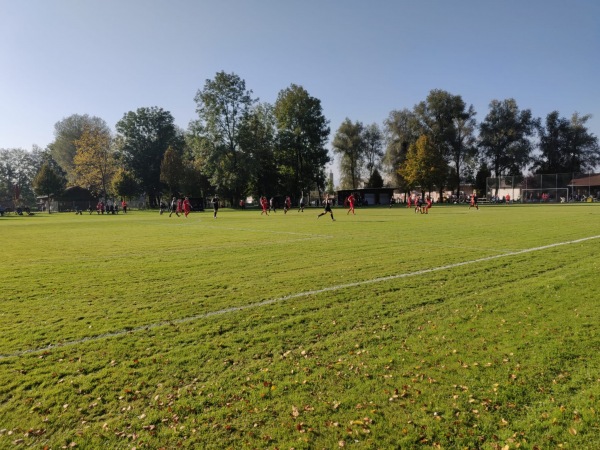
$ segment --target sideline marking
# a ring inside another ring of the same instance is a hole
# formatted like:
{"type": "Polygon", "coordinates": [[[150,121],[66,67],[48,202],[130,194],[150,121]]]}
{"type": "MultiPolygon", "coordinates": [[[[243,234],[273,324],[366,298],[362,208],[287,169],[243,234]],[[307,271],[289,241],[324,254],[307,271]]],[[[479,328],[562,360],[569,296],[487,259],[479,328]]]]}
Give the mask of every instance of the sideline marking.
{"type": "Polygon", "coordinates": [[[342,284],[314,290],[301,292],[246,305],[233,307],[168,321],[164,321],[137,327],[126,330],[121,330],[71,341],[59,343],[33,349],[29,349],[7,354],[0,354],[0,360],[70,346],[96,341],[107,338],[118,337],[142,331],[152,330],[164,326],[186,323],[202,319],[269,305],[297,298],[354,287],[416,276],[488,261],[540,251],[561,246],[575,244],[600,238],[600,235],[520,250],[505,253],[451,264],[407,273],[393,275],[350,283],[342,284]]]}

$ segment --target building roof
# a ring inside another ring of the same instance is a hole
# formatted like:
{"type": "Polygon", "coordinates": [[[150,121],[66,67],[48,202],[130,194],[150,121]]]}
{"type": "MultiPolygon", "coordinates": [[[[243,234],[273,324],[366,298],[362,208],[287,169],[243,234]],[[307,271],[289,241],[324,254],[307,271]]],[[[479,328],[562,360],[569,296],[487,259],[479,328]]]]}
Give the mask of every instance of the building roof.
{"type": "Polygon", "coordinates": [[[590,175],[577,178],[572,179],[569,184],[569,186],[581,187],[596,186],[600,186],[600,174],[594,174],[590,175]]]}

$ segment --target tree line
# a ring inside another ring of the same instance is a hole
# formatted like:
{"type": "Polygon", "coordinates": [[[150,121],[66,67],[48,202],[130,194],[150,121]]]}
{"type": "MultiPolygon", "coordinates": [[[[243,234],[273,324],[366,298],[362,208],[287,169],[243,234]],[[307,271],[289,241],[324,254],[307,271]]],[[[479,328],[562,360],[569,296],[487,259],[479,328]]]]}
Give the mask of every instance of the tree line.
{"type": "Polygon", "coordinates": [[[340,156],[341,182],[343,189],[354,189],[360,186],[379,187],[384,184],[378,171],[382,170],[392,185],[405,192],[416,188],[429,193],[437,189],[442,197],[444,191],[449,190],[459,194],[461,183],[474,184],[479,192],[485,192],[486,177],[521,176],[527,171],[537,174],[564,173],[579,173],[595,170],[600,162],[600,150],[597,137],[588,131],[586,124],[591,116],[574,113],[569,120],[560,116],[558,111],[549,112],[544,122],[534,117],[530,109],[520,109],[515,99],[491,100],[487,116],[478,124],[474,107],[465,103],[461,97],[442,90],[432,90],[425,100],[410,109],[393,110],[380,128],[376,123],[365,127],[361,122],[353,122],[347,118],[337,130],[332,143],[333,151],[340,156]]]}
{"type": "MultiPolygon", "coordinates": [[[[0,150],[0,202],[7,203],[20,197],[25,204],[34,201],[36,195],[56,195],[69,186],[81,186],[101,197],[113,196],[129,198],[144,194],[151,206],[157,205],[161,198],[173,195],[201,197],[217,194],[234,204],[250,195],[290,195],[295,198],[310,191],[333,191],[324,168],[331,161],[327,147],[330,129],[319,99],[311,96],[303,87],[293,84],[279,92],[274,105],[258,101],[236,73],[218,72],[213,79],[207,79],[195,97],[197,118],[184,130],[176,126],[172,114],[159,107],[145,107],[125,113],[116,125],[114,134],[102,118],[75,114],[55,123],[55,140],[44,149],[35,146],[30,153],[20,149],[0,150]]],[[[484,119],[477,124],[473,105],[467,106],[461,96],[433,89],[425,100],[411,108],[391,111],[381,126],[345,119],[334,134],[331,148],[339,158],[340,180],[338,188],[380,187],[386,184],[406,192],[412,189],[459,191],[461,183],[475,183],[489,176],[520,175],[529,170],[535,173],[585,172],[595,169],[600,161],[598,139],[585,127],[590,115],[573,114],[570,119],[562,118],[556,110],[548,114],[544,123],[527,109],[521,110],[514,99],[493,100],[484,119]]]]}

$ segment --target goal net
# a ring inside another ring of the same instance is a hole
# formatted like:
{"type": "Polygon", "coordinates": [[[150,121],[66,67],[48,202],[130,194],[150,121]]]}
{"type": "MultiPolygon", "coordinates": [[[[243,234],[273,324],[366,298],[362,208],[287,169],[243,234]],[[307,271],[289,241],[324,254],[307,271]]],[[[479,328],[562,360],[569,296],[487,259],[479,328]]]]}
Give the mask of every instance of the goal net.
{"type": "Polygon", "coordinates": [[[521,189],[521,203],[567,203],[569,200],[569,188],[547,188],[543,189],[539,188],[534,188],[532,189],[521,189]]]}

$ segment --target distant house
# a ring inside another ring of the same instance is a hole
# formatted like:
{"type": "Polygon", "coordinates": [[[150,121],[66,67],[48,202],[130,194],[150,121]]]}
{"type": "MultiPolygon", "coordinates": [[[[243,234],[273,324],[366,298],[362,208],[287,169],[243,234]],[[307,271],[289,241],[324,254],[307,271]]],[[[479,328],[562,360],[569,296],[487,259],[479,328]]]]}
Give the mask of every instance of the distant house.
{"type": "Polygon", "coordinates": [[[580,196],[584,195],[589,197],[590,196],[600,198],[600,174],[591,174],[571,179],[568,186],[572,196],[580,196]]]}
{"type": "Polygon", "coordinates": [[[66,189],[60,196],[56,196],[53,198],[55,205],[54,207],[56,211],[60,212],[80,210],[86,210],[91,207],[91,208],[95,209],[99,199],[87,189],[78,186],[74,186],[66,189]]]}

